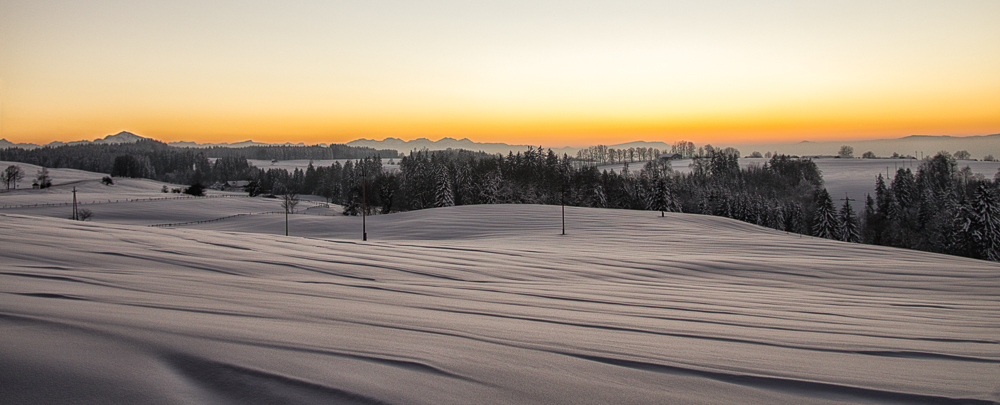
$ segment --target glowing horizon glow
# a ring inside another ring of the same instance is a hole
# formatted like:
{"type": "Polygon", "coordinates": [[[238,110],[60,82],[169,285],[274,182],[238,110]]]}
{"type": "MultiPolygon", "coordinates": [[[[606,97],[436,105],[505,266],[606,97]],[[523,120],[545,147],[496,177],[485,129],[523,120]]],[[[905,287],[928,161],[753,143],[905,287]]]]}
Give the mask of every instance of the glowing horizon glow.
{"type": "Polygon", "coordinates": [[[913,135],[980,135],[1000,132],[1000,28],[993,20],[1000,12],[1000,1],[862,1],[814,4],[790,1],[736,2],[508,2],[486,5],[458,1],[341,3],[321,1],[287,4],[262,0],[248,4],[219,1],[174,3],[5,0],[0,20],[0,137],[13,142],[43,143],[97,138],[124,130],[163,141],[341,143],[360,138],[453,138],[555,147],[646,141],[716,143],[845,140],[891,138],[913,135]]]}

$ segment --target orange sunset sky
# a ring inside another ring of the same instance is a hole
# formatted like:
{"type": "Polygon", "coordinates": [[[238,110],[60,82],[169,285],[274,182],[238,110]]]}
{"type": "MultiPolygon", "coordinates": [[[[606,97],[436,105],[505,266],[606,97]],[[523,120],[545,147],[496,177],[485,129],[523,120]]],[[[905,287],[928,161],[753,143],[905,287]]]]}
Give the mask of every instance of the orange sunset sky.
{"type": "Polygon", "coordinates": [[[1000,1],[590,1],[246,1],[0,0],[0,137],[13,142],[43,143],[97,138],[124,130],[163,141],[341,143],[360,138],[456,138],[554,147],[645,141],[717,143],[847,140],[903,137],[911,134],[983,135],[1000,131],[1000,1]]]}

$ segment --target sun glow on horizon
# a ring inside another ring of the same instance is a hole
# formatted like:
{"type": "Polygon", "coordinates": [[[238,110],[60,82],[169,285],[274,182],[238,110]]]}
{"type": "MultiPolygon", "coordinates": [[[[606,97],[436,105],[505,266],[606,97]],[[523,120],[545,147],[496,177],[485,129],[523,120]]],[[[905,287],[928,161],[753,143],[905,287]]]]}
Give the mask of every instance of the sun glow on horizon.
{"type": "Polygon", "coordinates": [[[265,2],[237,11],[218,1],[193,6],[135,3],[123,9],[100,2],[13,3],[0,18],[0,136],[14,142],[43,143],[97,138],[124,130],[163,141],[341,143],[361,138],[451,138],[557,147],[620,143],[638,140],[671,142],[682,139],[699,143],[778,142],[891,138],[912,135],[980,135],[1000,132],[1000,26],[991,21],[1000,11],[999,2],[969,0],[947,5],[929,1],[805,4],[790,1],[722,2],[710,6],[677,2],[645,3],[579,2],[571,11],[559,3],[518,1],[489,5],[443,0],[421,5],[387,1],[377,4],[337,4],[309,1],[294,5],[265,2]]]}

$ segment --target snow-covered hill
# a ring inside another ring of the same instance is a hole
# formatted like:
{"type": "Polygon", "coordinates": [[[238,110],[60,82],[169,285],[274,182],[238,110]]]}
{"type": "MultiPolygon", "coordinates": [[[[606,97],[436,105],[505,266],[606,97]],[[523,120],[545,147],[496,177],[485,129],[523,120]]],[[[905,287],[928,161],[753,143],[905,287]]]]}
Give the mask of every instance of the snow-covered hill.
{"type": "Polygon", "coordinates": [[[567,208],[567,235],[561,235],[560,207],[528,205],[463,206],[367,217],[368,242],[361,242],[361,218],[292,214],[291,237],[283,237],[283,215],[243,216],[201,224],[163,228],[142,226],[174,214],[213,216],[239,209],[234,204],[276,203],[260,198],[207,198],[106,204],[115,214],[96,214],[92,222],[75,222],[21,208],[0,209],[0,398],[9,403],[350,403],[447,404],[486,403],[786,403],[993,403],[1000,400],[1000,265],[984,261],[798,236],[717,217],[603,209],[567,208]]]}

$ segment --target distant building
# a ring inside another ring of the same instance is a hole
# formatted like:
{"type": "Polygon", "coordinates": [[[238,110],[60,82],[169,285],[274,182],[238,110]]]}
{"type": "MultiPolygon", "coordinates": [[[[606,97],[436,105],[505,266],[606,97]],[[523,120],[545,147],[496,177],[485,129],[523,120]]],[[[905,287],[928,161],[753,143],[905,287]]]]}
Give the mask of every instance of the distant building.
{"type": "Polygon", "coordinates": [[[244,191],[244,189],[250,182],[246,180],[240,180],[238,181],[228,181],[223,183],[219,189],[225,191],[244,191]]]}
{"type": "Polygon", "coordinates": [[[664,153],[659,156],[660,161],[661,160],[676,160],[681,159],[684,157],[680,154],[676,153],[664,153]]]}

